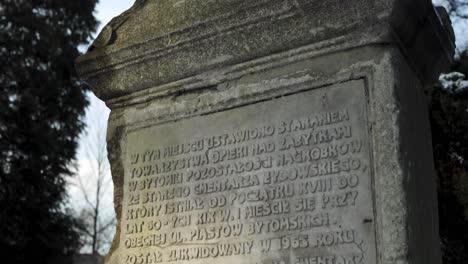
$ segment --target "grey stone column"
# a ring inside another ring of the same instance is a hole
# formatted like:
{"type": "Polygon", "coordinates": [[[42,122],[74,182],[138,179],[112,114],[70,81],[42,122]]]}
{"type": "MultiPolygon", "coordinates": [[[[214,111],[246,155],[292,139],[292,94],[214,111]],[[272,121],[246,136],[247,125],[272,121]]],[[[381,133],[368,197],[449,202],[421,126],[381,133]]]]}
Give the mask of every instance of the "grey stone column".
{"type": "Polygon", "coordinates": [[[116,264],[189,263],[303,264],[376,263],[441,263],[438,227],[436,187],[427,104],[430,88],[440,72],[447,69],[454,52],[454,35],[444,9],[435,9],[429,0],[217,0],[147,0],[137,2],[133,7],[106,26],[88,53],[77,59],[77,69],[80,75],[112,110],[108,130],[108,149],[115,189],[114,199],[118,222],[117,232],[106,263],[116,264]]]}

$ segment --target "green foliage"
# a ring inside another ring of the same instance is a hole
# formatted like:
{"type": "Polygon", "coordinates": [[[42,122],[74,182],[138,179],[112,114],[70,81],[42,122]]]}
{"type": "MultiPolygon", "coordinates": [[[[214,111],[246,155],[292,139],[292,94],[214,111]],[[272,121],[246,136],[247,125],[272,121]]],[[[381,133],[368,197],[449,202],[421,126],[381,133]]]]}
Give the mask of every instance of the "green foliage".
{"type": "Polygon", "coordinates": [[[432,98],[431,113],[431,118],[435,161],[439,179],[439,204],[440,234],[442,242],[444,263],[468,263],[468,146],[468,86],[465,78],[468,74],[468,52],[464,52],[453,68],[454,73],[443,76],[440,85],[436,87],[432,98]]]}
{"type": "Polygon", "coordinates": [[[0,233],[0,258],[3,263],[48,263],[49,258],[74,252],[78,245],[79,237],[75,229],[77,222],[64,211],[65,189],[65,177],[70,175],[70,161],[74,158],[77,145],[77,137],[82,130],[84,125],[81,118],[88,103],[84,94],[85,88],[77,79],[74,69],[74,59],[79,55],[78,46],[87,42],[97,23],[93,15],[96,0],[1,0],[0,5],[0,233]]]}

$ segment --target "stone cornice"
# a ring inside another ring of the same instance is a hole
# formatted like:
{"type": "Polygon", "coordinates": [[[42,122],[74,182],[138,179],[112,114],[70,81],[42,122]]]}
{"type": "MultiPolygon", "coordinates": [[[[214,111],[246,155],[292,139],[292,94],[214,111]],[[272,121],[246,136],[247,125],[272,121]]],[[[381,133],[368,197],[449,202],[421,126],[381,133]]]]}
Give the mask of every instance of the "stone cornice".
{"type": "MultiPolygon", "coordinates": [[[[274,58],[274,54],[281,54],[289,50],[318,46],[325,48],[324,53],[329,46],[337,50],[372,44],[397,44],[413,63],[417,70],[424,77],[447,66],[453,55],[453,38],[443,25],[443,21],[428,1],[355,0],[351,1],[335,0],[264,0],[260,1],[238,0],[230,0],[218,1],[217,5],[207,5],[205,0],[191,1],[182,1],[177,5],[168,0],[147,0],[125,13],[105,28],[93,49],[81,57],[77,59],[77,69],[80,76],[93,87],[93,91],[104,100],[113,102],[132,99],[138,94],[161,94],[176,81],[185,80],[183,87],[195,87],[200,81],[200,74],[209,71],[224,71],[267,56],[274,58]],[[414,50],[413,47],[421,47],[420,41],[427,44],[425,49],[414,50]],[[112,23],[118,23],[118,27],[113,28],[112,23]]],[[[201,83],[214,84],[221,78],[213,76],[212,80],[201,83]]]]}

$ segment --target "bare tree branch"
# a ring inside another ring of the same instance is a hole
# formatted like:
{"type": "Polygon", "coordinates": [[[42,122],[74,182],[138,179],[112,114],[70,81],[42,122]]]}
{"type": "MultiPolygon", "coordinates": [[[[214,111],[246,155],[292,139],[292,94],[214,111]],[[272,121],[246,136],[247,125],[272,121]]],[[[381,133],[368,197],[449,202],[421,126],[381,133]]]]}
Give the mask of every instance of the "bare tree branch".
{"type": "Polygon", "coordinates": [[[78,180],[76,184],[84,199],[85,204],[80,215],[85,225],[82,230],[82,238],[85,243],[85,247],[90,250],[92,254],[102,253],[111,244],[111,240],[115,227],[115,220],[113,214],[109,214],[108,208],[113,208],[112,203],[106,204],[110,201],[105,200],[106,194],[108,198],[112,186],[112,182],[109,163],[107,159],[106,134],[106,123],[105,117],[94,115],[92,124],[89,125],[85,135],[83,144],[84,152],[87,162],[86,174],[81,173],[77,176],[78,180]]]}

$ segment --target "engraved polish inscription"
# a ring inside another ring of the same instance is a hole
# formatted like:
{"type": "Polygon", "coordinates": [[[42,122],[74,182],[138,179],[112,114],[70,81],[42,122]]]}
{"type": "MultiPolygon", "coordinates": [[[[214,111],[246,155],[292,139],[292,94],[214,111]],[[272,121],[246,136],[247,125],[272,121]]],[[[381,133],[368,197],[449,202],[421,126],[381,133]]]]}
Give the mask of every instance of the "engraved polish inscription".
{"type": "Polygon", "coordinates": [[[137,130],[128,134],[126,146],[125,180],[121,240],[121,264],[180,263],[313,264],[360,264],[376,262],[376,255],[371,166],[368,140],[365,87],[363,81],[351,81],[345,83],[308,91],[217,113],[137,130]]]}

